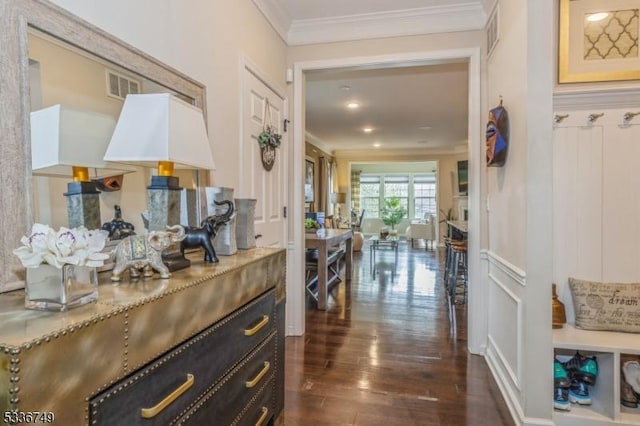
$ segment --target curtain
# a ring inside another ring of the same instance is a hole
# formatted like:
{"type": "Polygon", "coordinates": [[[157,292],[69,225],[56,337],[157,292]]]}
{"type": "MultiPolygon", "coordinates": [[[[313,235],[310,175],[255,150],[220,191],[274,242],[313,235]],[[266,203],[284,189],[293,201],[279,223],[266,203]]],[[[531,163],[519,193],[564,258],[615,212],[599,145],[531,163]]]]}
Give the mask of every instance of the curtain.
{"type": "Polygon", "coordinates": [[[319,157],[319,191],[317,205],[317,211],[324,212],[326,217],[332,213],[326,209],[329,207],[330,175],[330,165],[325,157],[319,157]]]}
{"type": "Polygon", "coordinates": [[[336,215],[336,202],[334,194],[338,193],[338,183],[337,164],[335,160],[331,160],[329,164],[329,197],[328,214],[336,215]]]}
{"type": "Polygon", "coordinates": [[[361,170],[351,170],[351,208],[356,217],[358,217],[360,213],[360,180],[361,170]]]}

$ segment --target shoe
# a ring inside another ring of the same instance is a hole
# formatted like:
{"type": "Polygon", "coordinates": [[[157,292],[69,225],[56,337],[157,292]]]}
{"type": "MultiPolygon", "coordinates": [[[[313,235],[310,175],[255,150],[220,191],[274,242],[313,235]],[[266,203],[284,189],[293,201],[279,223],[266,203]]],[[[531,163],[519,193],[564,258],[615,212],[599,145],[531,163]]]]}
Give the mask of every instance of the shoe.
{"type": "Polygon", "coordinates": [[[591,405],[591,399],[589,393],[587,384],[582,381],[572,377],[571,383],[568,394],[570,403],[575,403],[581,405],[591,405]]]}
{"type": "Polygon", "coordinates": [[[554,390],[554,408],[559,410],[568,411],[570,410],[569,396],[569,392],[567,388],[555,387],[554,390]]]}
{"type": "Polygon", "coordinates": [[[564,364],[565,369],[572,378],[575,378],[583,382],[588,385],[595,385],[598,373],[598,366],[596,357],[594,356],[587,357],[582,355],[577,351],[576,354],[564,364]]]}
{"type": "Polygon", "coordinates": [[[620,379],[621,383],[620,397],[621,401],[620,401],[623,406],[631,408],[638,408],[638,400],[636,394],[631,386],[625,379],[623,374],[620,379]]]}
{"type": "Polygon", "coordinates": [[[568,388],[570,385],[570,380],[568,376],[567,372],[561,362],[554,358],[554,387],[561,388],[568,388]]]}
{"type": "Polygon", "coordinates": [[[636,394],[640,394],[640,363],[637,361],[628,361],[624,363],[622,368],[625,380],[631,386],[633,390],[636,394]]]}

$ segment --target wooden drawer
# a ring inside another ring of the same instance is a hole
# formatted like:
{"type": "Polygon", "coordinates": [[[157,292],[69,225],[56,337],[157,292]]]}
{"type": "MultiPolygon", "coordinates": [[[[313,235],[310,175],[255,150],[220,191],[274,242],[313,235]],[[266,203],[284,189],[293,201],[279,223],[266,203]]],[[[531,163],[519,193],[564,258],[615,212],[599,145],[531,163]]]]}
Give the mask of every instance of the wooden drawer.
{"type": "Polygon", "coordinates": [[[248,406],[243,411],[241,415],[232,425],[235,426],[268,426],[275,419],[274,404],[274,398],[273,394],[274,386],[274,382],[268,382],[261,390],[250,402],[248,406]]]}
{"type": "MultiPolygon", "coordinates": [[[[236,424],[246,412],[246,408],[260,396],[272,400],[272,393],[275,376],[275,356],[276,334],[275,330],[269,338],[239,364],[201,399],[186,415],[175,424],[182,425],[217,425],[222,426],[236,424]],[[268,396],[263,395],[268,392],[268,396]]],[[[272,403],[268,403],[269,412],[273,411],[272,403]]]]}
{"type": "Polygon", "coordinates": [[[269,335],[275,330],[274,312],[275,300],[275,290],[271,290],[256,299],[187,341],[150,364],[134,373],[90,400],[90,425],[165,425],[184,414],[205,393],[269,335]],[[163,409],[145,411],[150,418],[142,418],[142,409],[149,409],[159,406],[163,409]],[[161,402],[172,400],[163,407],[161,402]]]}

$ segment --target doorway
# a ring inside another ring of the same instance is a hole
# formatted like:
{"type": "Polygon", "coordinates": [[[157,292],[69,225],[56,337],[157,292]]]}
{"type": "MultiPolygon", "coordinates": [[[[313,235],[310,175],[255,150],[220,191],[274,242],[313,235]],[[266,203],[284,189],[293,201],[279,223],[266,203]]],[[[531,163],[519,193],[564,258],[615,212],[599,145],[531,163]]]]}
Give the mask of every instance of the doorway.
{"type": "Polygon", "coordinates": [[[304,217],[304,188],[305,124],[304,97],[305,73],[309,71],[347,67],[368,67],[372,69],[393,66],[415,66],[435,64],[444,60],[463,60],[469,63],[469,108],[468,131],[469,174],[468,207],[469,229],[476,232],[470,232],[469,241],[469,259],[470,281],[475,284],[469,292],[469,350],[473,353],[484,353],[487,330],[487,321],[483,306],[485,306],[484,285],[480,278],[480,220],[481,180],[480,167],[483,153],[481,142],[480,48],[470,48],[440,51],[418,52],[371,57],[346,58],[294,63],[294,90],[293,119],[294,127],[293,142],[290,147],[291,168],[290,173],[292,183],[289,198],[291,202],[291,223],[288,246],[287,292],[288,296],[286,326],[288,335],[304,335],[305,320],[304,288],[294,284],[302,282],[304,271],[303,253],[304,249],[304,231],[302,225],[304,217]]]}

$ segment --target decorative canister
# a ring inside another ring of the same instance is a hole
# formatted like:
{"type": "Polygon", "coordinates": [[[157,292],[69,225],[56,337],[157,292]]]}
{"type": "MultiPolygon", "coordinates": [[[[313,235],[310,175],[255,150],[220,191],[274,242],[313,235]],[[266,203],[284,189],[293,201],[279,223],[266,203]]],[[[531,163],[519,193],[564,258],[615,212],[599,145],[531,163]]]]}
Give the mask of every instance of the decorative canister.
{"type": "Polygon", "coordinates": [[[96,267],[80,266],[65,264],[60,268],[47,264],[42,264],[35,268],[26,268],[26,286],[25,307],[29,309],[56,311],[65,311],[71,308],[95,301],[98,297],[98,276],[96,267]]]}
{"type": "Polygon", "coordinates": [[[566,321],[566,314],[564,304],[560,301],[558,297],[555,282],[552,285],[552,328],[562,328],[566,321]]]}
{"type": "MultiPolygon", "coordinates": [[[[236,237],[236,218],[237,214],[234,214],[229,221],[220,227],[216,236],[213,241],[216,254],[221,255],[232,255],[237,252],[236,237]]],[[[216,215],[221,215],[227,212],[227,205],[218,206],[213,202],[230,201],[234,200],[233,195],[234,189],[227,187],[206,187],[205,189],[207,204],[207,216],[216,215]]]]}
{"type": "Polygon", "coordinates": [[[238,198],[234,199],[237,210],[236,223],[236,241],[238,249],[248,249],[256,246],[255,233],[255,209],[257,201],[256,199],[243,199],[238,198]]]}

